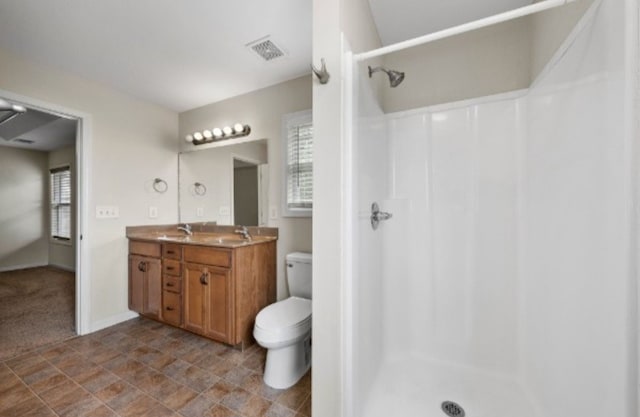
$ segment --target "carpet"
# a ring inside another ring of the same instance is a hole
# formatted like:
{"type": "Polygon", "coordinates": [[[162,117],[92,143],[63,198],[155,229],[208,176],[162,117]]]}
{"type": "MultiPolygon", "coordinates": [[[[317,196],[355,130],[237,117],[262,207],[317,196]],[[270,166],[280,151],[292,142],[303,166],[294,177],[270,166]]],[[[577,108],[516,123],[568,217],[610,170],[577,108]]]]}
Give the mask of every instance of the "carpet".
{"type": "Polygon", "coordinates": [[[62,341],[75,336],[75,273],[50,267],[40,267],[0,273],[0,361],[50,343],[62,341]]]}

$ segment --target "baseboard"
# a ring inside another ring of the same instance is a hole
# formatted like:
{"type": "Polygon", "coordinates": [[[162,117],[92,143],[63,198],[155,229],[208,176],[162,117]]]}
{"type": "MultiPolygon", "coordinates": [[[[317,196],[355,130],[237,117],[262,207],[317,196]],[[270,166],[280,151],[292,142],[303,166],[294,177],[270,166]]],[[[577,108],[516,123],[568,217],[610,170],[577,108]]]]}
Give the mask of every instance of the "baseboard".
{"type": "Polygon", "coordinates": [[[135,318],[139,316],[139,314],[131,311],[129,311],[92,323],[91,328],[91,333],[107,328],[125,321],[135,318]]]}
{"type": "Polygon", "coordinates": [[[75,267],[70,267],[65,265],[61,265],[52,263],[49,263],[48,267],[49,266],[66,271],[75,273],[75,267]]]}
{"type": "Polygon", "coordinates": [[[35,263],[31,264],[26,264],[3,267],[0,267],[0,272],[5,272],[19,270],[32,268],[43,267],[48,266],[48,263],[35,263]]]}

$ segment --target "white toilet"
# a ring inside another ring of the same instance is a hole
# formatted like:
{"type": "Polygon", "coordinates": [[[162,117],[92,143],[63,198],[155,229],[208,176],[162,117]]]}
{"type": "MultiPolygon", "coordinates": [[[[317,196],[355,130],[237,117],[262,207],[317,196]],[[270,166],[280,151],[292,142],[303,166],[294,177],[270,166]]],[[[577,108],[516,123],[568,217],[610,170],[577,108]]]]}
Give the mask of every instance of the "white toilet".
{"type": "Polygon", "coordinates": [[[309,370],[311,363],[311,327],[312,263],[312,256],[308,253],[295,252],[286,255],[287,275],[290,297],[270,305],[261,310],[256,317],[253,335],[260,346],[268,348],[264,376],[264,382],[271,387],[278,389],[284,389],[292,386],[309,370]]]}

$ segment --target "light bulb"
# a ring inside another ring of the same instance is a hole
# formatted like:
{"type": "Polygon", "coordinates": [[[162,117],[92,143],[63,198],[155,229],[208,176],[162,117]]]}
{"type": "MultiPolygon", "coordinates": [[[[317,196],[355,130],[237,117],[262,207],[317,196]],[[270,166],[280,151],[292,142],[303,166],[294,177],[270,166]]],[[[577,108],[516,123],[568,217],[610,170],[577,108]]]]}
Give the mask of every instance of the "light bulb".
{"type": "Polygon", "coordinates": [[[225,126],[223,129],[224,134],[226,135],[230,135],[233,131],[231,127],[229,126],[225,126]]]}
{"type": "Polygon", "coordinates": [[[234,132],[238,134],[243,132],[244,128],[243,124],[237,123],[234,126],[234,132]]]}
{"type": "Polygon", "coordinates": [[[223,134],[222,130],[219,128],[214,128],[212,132],[214,137],[218,138],[222,136],[223,134]]]}
{"type": "Polygon", "coordinates": [[[213,137],[213,135],[211,131],[209,130],[204,130],[203,133],[204,138],[209,139],[213,137]]]}
{"type": "Polygon", "coordinates": [[[194,138],[193,136],[189,134],[185,137],[185,141],[190,143],[193,142],[194,138]]]}
{"type": "Polygon", "coordinates": [[[193,134],[194,139],[199,141],[203,139],[204,138],[202,134],[203,133],[197,132],[193,134]]]}

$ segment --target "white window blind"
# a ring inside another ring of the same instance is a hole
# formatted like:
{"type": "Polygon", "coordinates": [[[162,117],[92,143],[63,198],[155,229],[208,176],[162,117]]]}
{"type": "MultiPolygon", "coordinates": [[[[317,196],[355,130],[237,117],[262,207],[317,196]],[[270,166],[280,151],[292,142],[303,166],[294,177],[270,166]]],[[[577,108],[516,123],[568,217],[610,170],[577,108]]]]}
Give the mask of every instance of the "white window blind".
{"type": "Polygon", "coordinates": [[[51,194],[51,237],[55,239],[70,240],[71,234],[71,180],[70,169],[68,166],[50,170],[51,194]]]}
{"type": "Polygon", "coordinates": [[[286,135],[286,204],[285,211],[290,213],[295,210],[310,212],[312,207],[313,195],[313,126],[310,112],[305,112],[302,115],[298,114],[294,117],[287,118],[285,123],[286,135]]]}

